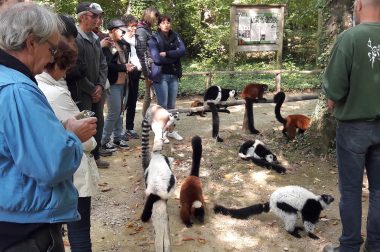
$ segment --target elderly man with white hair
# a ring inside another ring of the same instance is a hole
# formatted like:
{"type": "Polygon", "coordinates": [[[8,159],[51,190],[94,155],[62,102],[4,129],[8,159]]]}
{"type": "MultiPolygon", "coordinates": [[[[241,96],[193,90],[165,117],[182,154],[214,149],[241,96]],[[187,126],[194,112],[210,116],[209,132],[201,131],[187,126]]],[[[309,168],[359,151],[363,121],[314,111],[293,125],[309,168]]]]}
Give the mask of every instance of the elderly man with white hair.
{"type": "Polygon", "coordinates": [[[80,164],[83,152],[81,142],[88,140],[96,131],[96,118],[90,118],[79,120],[71,117],[64,122],[58,120],[44,95],[38,87],[34,76],[42,72],[46,64],[52,61],[55,54],[62,29],[62,24],[57,15],[44,7],[33,3],[18,3],[0,13],[0,105],[1,109],[0,126],[0,251],[8,252],[25,251],[31,252],[48,251],[64,251],[60,229],[61,223],[78,220],[77,202],[78,194],[72,182],[72,176],[80,164]]]}

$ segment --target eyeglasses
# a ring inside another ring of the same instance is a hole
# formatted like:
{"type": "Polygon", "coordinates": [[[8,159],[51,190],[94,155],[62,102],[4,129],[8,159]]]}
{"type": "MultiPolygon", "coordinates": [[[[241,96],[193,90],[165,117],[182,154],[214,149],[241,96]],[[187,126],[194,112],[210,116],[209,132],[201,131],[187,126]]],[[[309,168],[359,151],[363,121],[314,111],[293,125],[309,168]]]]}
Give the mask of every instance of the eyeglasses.
{"type": "Polygon", "coordinates": [[[46,40],[46,41],[50,47],[49,46],[49,50],[51,54],[53,57],[57,54],[58,50],[57,46],[56,46],[51,42],[48,40],[46,40]]]}

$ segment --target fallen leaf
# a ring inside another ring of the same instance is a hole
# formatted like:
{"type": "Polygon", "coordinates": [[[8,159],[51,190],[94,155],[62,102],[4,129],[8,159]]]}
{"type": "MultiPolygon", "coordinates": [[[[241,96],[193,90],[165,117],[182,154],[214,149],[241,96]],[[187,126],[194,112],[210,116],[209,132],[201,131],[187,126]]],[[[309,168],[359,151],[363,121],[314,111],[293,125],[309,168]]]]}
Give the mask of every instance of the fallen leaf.
{"type": "Polygon", "coordinates": [[[181,240],[183,241],[192,241],[195,239],[191,237],[186,237],[181,240]]]}
{"type": "Polygon", "coordinates": [[[102,191],[100,192],[107,192],[112,190],[112,188],[105,188],[100,190],[102,191]]]}
{"type": "Polygon", "coordinates": [[[206,244],[206,240],[202,238],[198,238],[198,242],[202,244],[206,244]]]}
{"type": "Polygon", "coordinates": [[[109,184],[106,182],[102,182],[104,183],[99,183],[98,186],[105,186],[109,184]]]}

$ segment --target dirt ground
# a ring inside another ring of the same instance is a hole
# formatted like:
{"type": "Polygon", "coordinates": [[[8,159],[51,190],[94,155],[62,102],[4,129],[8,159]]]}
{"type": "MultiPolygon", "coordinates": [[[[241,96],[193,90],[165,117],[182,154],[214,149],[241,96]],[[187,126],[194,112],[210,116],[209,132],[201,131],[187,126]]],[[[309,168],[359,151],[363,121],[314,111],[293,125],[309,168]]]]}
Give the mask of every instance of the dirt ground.
{"type": "MultiPolygon", "coordinates": [[[[174,158],[173,171],[177,178],[176,192],[173,198],[168,201],[168,205],[172,250],[181,252],[192,251],[206,252],[211,251],[260,251],[265,252],[294,251],[300,252],[321,251],[323,246],[331,242],[336,243],[341,230],[338,208],[339,196],[337,188],[337,171],[334,158],[313,156],[304,146],[308,146],[302,138],[288,143],[283,137],[280,124],[274,118],[274,104],[254,104],[255,127],[262,132],[259,136],[243,134],[242,128],[244,105],[230,107],[231,114],[220,113],[221,128],[220,135],[224,139],[224,143],[216,143],[211,137],[211,112],[205,117],[181,115],[177,130],[185,139],[180,142],[173,140],[164,147],[164,153],[174,158]],[[286,185],[300,185],[318,194],[332,194],[335,199],[330,209],[323,211],[316,230],[319,240],[312,240],[301,231],[301,239],[294,238],[285,231],[282,222],[272,213],[264,213],[243,221],[212,213],[212,208],[216,202],[229,207],[241,207],[268,200],[269,195],[277,188],[286,185]],[[181,221],[179,215],[179,193],[181,182],[189,175],[191,164],[191,138],[195,135],[201,136],[203,143],[203,157],[201,163],[200,175],[207,206],[206,216],[204,224],[196,223],[189,229],[181,221]],[[238,156],[238,148],[244,141],[255,137],[260,139],[275,153],[288,170],[287,174],[281,175],[242,160],[238,156]]],[[[99,184],[100,192],[93,200],[92,221],[92,233],[93,251],[154,251],[154,238],[152,222],[142,223],[139,219],[144,203],[144,184],[140,153],[141,140],[130,140],[131,149],[117,152],[111,157],[105,159],[111,162],[111,168],[100,170],[101,180],[99,184]]],[[[282,111],[283,115],[291,113],[302,113],[311,116],[317,100],[284,103],[282,111]]],[[[136,129],[140,134],[141,110],[142,105],[139,101],[136,119],[136,129]]],[[[178,100],[177,108],[188,108],[191,100],[178,100]]],[[[363,194],[364,209],[362,216],[366,216],[368,194],[363,194]]],[[[366,221],[363,217],[363,228],[366,221]]]]}

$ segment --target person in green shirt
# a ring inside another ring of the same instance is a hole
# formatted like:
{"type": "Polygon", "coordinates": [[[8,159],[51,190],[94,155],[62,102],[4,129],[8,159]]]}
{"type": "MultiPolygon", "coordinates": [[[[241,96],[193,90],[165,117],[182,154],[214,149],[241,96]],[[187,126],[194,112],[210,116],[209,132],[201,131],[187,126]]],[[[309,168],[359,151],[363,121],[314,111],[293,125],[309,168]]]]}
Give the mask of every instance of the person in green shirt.
{"type": "Polygon", "coordinates": [[[322,251],[326,252],[330,251],[335,252],[340,251],[359,252],[363,239],[361,235],[362,201],[362,188],[364,168],[366,168],[370,194],[367,224],[367,233],[364,251],[380,251],[380,0],[355,0],[354,7],[355,26],[341,33],[338,37],[331,53],[331,57],[324,76],[323,87],[328,99],[328,107],[333,110],[337,120],[336,139],[337,160],[339,173],[340,206],[340,214],[342,226],[342,232],[339,240],[340,246],[327,245],[322,251]]]}

